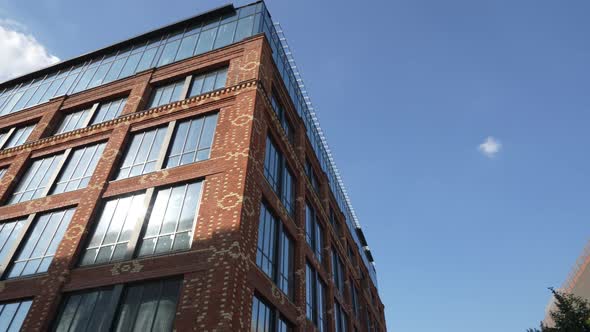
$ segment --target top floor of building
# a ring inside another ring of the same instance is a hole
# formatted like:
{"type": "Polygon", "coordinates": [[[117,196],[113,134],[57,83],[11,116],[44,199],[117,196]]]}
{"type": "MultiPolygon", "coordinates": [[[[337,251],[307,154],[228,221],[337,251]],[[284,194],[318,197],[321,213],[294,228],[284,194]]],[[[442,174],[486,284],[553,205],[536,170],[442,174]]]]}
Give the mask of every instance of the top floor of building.
{"type": "Polygon", "coordinates": [[[335,164],[299,75],[294,64],[283,35],[273,22],[264,2],[257,2],[237,8],[231,5],[224,6],[143,34],[109,46],[16,78],[0,84],[0,122],[4,116],[23,111],[64,95],[71,95],[121,79],[128,77],[149,69],[163,66],[230,45],[252,36],[263,33],[266,37],[272,50],[273,59],[293,108],[304,124],[307,136],[315,155],[317,163],[325,176],[331,195],[342,213],[351,236],[358,247],[363,261],[376,287],[377,281],[374,261],[335,164]]]}

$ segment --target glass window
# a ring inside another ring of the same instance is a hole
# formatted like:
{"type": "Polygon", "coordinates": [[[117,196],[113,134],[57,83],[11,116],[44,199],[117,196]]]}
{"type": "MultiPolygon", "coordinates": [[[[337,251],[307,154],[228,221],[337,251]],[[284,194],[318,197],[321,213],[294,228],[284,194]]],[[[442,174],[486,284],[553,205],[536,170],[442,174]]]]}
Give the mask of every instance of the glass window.
{"type": "Polygon", "coordinates": [[[337,301],[336,300],[334,304],[335,326],[335,331],[338,332],[347,332],[348,330],[347,326],[348,322],[347,320],[348,320],[347,316],[343,309],[337,301]]]}
{"type": "Polygon", "coordinates": [[[273,313],[268,305],[256,296],[253,297],[252,311],[251,328],[250,332],[271,332],[273,313]]]}
{"type": "Polygon", "coordinates": [[[178,61],[193,56],[193,54],[199,34],[193,34],[195,35],[188,36],[183,38],[181,43],[175,60],[178,61]]]}
{"type": "Polygon", "coordinates": [[[280,332],[289,332],[293,331],[293,330],[290,324],[281,317],[278,321],[278,327],[277,331],[280,332]]]}
{"type": "Polygon", "coordinates": [[[180,80],[175,82],[162,86],[157,87],[153,93],[152,98],[148,106],[148,109],[171,103],[182,99],[181,95],[183,90],[184,80],[180,80]]]}
{"type": "Polygon", "coordinates": [[[306,175],[307,175],[312,185],[312,186],[317,193],[319,193],[319,182],[317,178],[317,176],[312,166],[310,161],[306,158],[305,169],[306,175]]]}
{"type": "Polygon", "coordinates": [[[114,331],[120,332],[127,331],[172,331],[173,324],[182,281],[175,279],[172,280],[158,281],[141,284],[131,285],[126,288],[123,300],[118,309],[118,320],[114,326],[114,331]]]}
{"type": "Polygon", "coordinates": [[[32,300],[24,300],[22,301],[6,303],[0,303],[0,331],[15,332],[20,331],[25,318],[32,304],[32,300]]]}
{"type": "Polygon", "coordinates": [[[14,132],[8,137],[6,142],[3,147],[4,148],[10,148],[24,144],[32,131],[34,129],[35,125],[27,125],[29,126],[22,127],[14,130],[14,132]]]}
{"type": "Polygon", "coordinates": [[[353,311],[357,318],[360,318],[360,308],[359,303],[358,292],[357,288],[354,283],[353,280],[350,280],[351,294],[351,299],[353,311]]]}
{"type": "Polygon", "coordinates": [[[192,183],[159,190],[157,191],[151,214],[147,223],[146,230],[139,246],[139,256],[153,255],[173,251],[189,249],[192,241],[192,237],[200,200],[201,188],[201,182],[192,183]]]}
{"type": "Polygon", "coordinates": [[[7,169],[8,168],[4,168],[0,169],[0,180],[5,173],[6,173],[7,169]]]}
{"type": "Polygon", "coordinates": [[[7,278],[13,278],[26,275],[31,275],[46,272],[60,243],[74,213],[75,209],[71,208],[69,209],[56,211],[40,215],[33,223],[32,228],[16,254],[7,274],[7,278]]]}
{"type": "Polygon", "coordinates": [[[24,175],[20,180],[9,201],[9,204],[17,203],[41,197],[44,195],[48,185],[63,156],[63,153],[35,160],[30,166],[24,175]]]}
{"type": "Polygon", "coordinates": [[[294,215],[295,209],[295,189],[293,173],[291,171],[286,165],[283,172],[282,193],[281,197],[283,204],[287,210],[290,215],[294,215]]]}
{"type": "Polygon", "coordinates": [[[88,107],[88,108],[81,110],[69,113],[65,116],[60,125],[55,133],[56,135],[71,131],[85,127],[88,122],[92,107],[88,107]]]}
{"type": "Polygon", "coordinates": [[[112,287],[97,290],[72,294],[67,296],[61,307],[59,317],[53,330],[58,332],[67,331],[108,331],[110,326],[108,309],[113,305],[115,295],[112,287]]]}
{"type": "Polygon", "coordinates": [[[294,177],[283,156],[277,148],[277,147],[269,136],[267,136],[264,166],[264,173],[265,177],[275,192],[280,198],[288,213],[293,217],[295,210],[294,202],[295,198],[295,194],[294,177]]]}
{"type": "Polygon", "coordinates": [[[215,41],[214,48],[219,48],[230,44],[233,40],[234,34],[236,29],[237,21],[233,21],[219,26],[217,36],[215,41]]]}
{"type": "Polygon", "coordinates": [[[186,120],[178,123],[174,135],[171,148],[166,161],[166,168],[174,167],[207,159],[209,158],[212,143],[217,120],[217,114],[186,120]]]}
{"type": "Polygon", "coordinates": [[[258,240],[256,260],[257,264],[270,278],[274,278],[275,274],[275,257],[277,237],[277,226],[278,222],[263,203],[261,206],[258,234],[258,240]]]}
{"type": "Polygon", "coordinates": [[[139,218],[142,218],[145,211],[145,193],[141,193],[108,200],[104,205],[98,222],[87,247],[82,256],[81,265],[98,264],[121,260],[127,257],[128,245],[135,227],[139,218]]]}
{"type": "Polygon", "coordinates": [[[280,122],[283,129],[289,141],[292,145],[294,141],[294,130],[290,122],[287,117],[285,109],[279,101],[278,97],[273,93],[271,97],[271,105],[280,122]]]}
{"type": "Polygon", "coordinates": [[[92,125],[108,121],[116,118],[120,116],[126,103],[127,98],[120,98],[118,99],[101,103],[95,113],[92,120],[89,125],[92,125]]]}
{"type": "Polygon", "coordinates": [[[279,193],[280,173],[280,168],[282,156],[269,136],[268,135],[266,142],[266,149],[264,165],[264,174],[266,178],[275,192],[279,193]]]}
{"type": "Polygon", "coordinates": [[[120,74],[119,73],[119,78],[127,77],[132,75],[134,74],[142,55],[141,53],[130,55],[122,70],[120,74]]]}
{"type": "Polygon", "coordinates": [[[175,60],[176,54],[178,50],[181,40],[175,40],[177,41],[170,42],[165,46],[162,54],[157,65],[158,66],[162,66],[171,63],[175,60]]]}
{"type": "Polygon", "coordinates": [[[254,15],[249,16],[241,18],[238,22],[236,31],[234,39],[235,42],[240,41],[243,39],[252,35],[252,33],[254,22],[254,15]]]}
{"type": "Polygon", "coordinates": [[[127,150],[120,169],[115,179],[121,179],[149,173],[155,170],[156,164],[166,132],[166,127],[161,127],[134,134],[132,137],[131,142],[127,150]]]}
{"type": "Polygon", "coordinates": [[[67,331],[71,332],[94,331],[100,332],[113,331],[172,331],[173,322],[181,286],[181,280],[174,279],[172,280],[162,280],[125,286],[119,285],[84,292],[69,294],[61,305],[60,312],[53,328],[54,331],[67,331]]]}
{"type": "Polygon", "coordinates": [[[144,192],[108,200],[104,205],[100,217],[82,257],[80,264],[85,265],[106,263],[131,258],[135,252],[135,256],[143,256],[190,249],[199,207],[202,182],[195,182],[157,190],[148,209],[144,192]],[[132,240],[137,238],[137,233],[145,222],[145,227],[137,245],[132,240]],[[151,211],[149,215],[145,213],[151,211]]]}
{"type": "Polygon", "coordinates": [[[316,325],[321,332],[325,331],[325,286],[316,271],[312,268],[310,264],[306,262],[306,317],[316,325]]]}
{"type": "Polygon", "coordinates": [[[284,228],[281,222],[272,215],[265,204],[261,204],[258,234],[256,262],[263,272],[277,284],[281,290],[291,298],[293,295],[293,259],[294,251],[293,241],[284,228]]]}
{"type": "Polygon", "coordinates": [[[1,223],[0,225],[0,262],[4,261],[7,257],[7,256],[17,244],[17,240],[25,225],[27,218],[20,219],[1,223]]]}
{"type": "Polygon", "coordinates": [[[223,67],[225,68],[220,69],[193,77],[190,88],[189,93],[189,97],[191,97],[206,93],[211,91],[225,87],[227,76],[228,67],[223,67]]]}
{"type": "Polygon", "coordinates": [[[340,293],[341,295],[345,294],[343,293],[344,287],[344,268],[342,260],[340,258],[334,249],[332,249],[332,261],[333,275],[334,285],[335,283],[337,289],[340,293]]]}
{"type": "Polygon", "coordinates": [[[83,147],[73,150],[65,166],[58,177],[56,184],[52,192],[52,194],[67,192],[83,188],[87,186],[105,147],[106,143],[102,143],[83,147]]]}
{"type": "Polygon", "coordinates": [[[215,38],[217,32],[217,28],[214,28],[201,32],[194,55],[202,54],[203,53],[211,50],[212,49],[215,38]]]}
{"type": "Polygon", "coordinates": [[[293,297],[293,287],[294,283],[293,268],[294,246],[293,241],[289,235],[283,230],[282,230],[280,234],[279,248],[280,252],[280,263],[278,283],[280,289],[291,298],[293,297]]]}
{"type": "Polygon", "coordinates": [[[322,263],[323,234],[324,232],[322,225],[318,222],[316,213],[309,203],[306,203],[306,226],[305,231],[306,237],[306,241],[314,253],[317,259],[322,263]]]}

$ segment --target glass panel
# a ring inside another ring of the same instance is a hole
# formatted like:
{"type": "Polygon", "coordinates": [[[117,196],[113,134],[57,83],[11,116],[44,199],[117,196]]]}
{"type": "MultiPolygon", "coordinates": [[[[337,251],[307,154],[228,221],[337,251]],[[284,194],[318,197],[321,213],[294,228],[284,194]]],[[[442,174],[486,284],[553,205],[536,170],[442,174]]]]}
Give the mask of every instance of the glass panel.
{"type": "Polygon", "coordinates": [[[78,129],[83,128],[87,121],[89,115],[90,117],[90,112],[91,108],[89,108],[67,114],[62,121],[55,134],[56,135],[71,131],[78,129]]]}
{"type": "Polygon", "coordinates": [[[183,121],[178,124],[172,140],[172,147],[166,159],[166,168],[174,167],[199,161],[207,158],[208,160],[217,120],[217,114],[207,116],[183,121]]]}
{"type": "Polygon", "coordinates": [[[201,54],[205,52],[209,51],[212,49],[215,38],[217,32],[216,28],[201,32],[199,40],[195,51],[195,55],[201,54]]]}
{"type": "Polygon", "coordinates": [[[178,61],[193,56],[193,54],[196,44],[199,35],[197,34],[189,36],[183,38],[177,55],[176,56],[175,61],[178,61]]]}
{"type": "Polygon", "coordinates": [[[269,183],[275,192],[279,194],[280,176],[280,165],[282,157],[270,137],[267,137],[266,144],[266,149],[264,165],[264,174],[269,183]]]}
{"type": "Polygon", "coordinates": [[[119,73],[119,78],[122,78],[130,76],[134,74],[140,60],[142,56],[142,52],[137,54],[131,55],[127,60],[120,74],[119,73]]]}
{"type": "Polygon", "coordinates": [[[215,43],[214,48],[219,48],[230,44],[233,40],[235,29],[236,29],[237,21],[234,21],[229,23],[223,24],[218,28],[218,31],[215,43]]]}
{"type": "Polygon", "coordinates": [[[123,162],[116,178],[116,179],[120,179],[144,174],[155,171],[155,164],[165,136],[167,128],[166,127],[162,127],[135,134],[134,134],[129,147],[125,155],[123,162]]]}
{"type": "Polygon", "coordinates": [[[254,296],[253,299],[252,312],[251,327],[250,332],[268,332],[272,331],[272,313],[270,307],[256,296],[254,296]]]}
{"type": "Polygon", "coordinates": [[[4,147],[5,148],[9,148],[21,145],[25,143],[33,129],[34,129],[35,125],[30,125],[28,126],[19,128],[14,131],[6,143],[4,147]]]}
{"type": "Polygon", "coordinates": [[[48,265],[42,264],[42,260],[47,259],[52,260],[58,245],[62,238],[71,219],[75,210],[73,207],[69,209],[43,214],[37,218],[27,238],[22,244],[12,263],[8,273],[7,278],[13,278],[21,276],[46,272],[48,265]]]}
{"type": "Polygon", "coordinates": [[[159,190],[158,189],[151,214],[147,223],[146,230],[140,245],[139,256],[158,254],[175,250],[184,250],[190,248],[190,241],[186,243],[185,238],[181,237],[180,241],[183,245],[175,245],[176,237],[187,234],[192,239],[194,226],[193,226],[197,213],[200,199],[201,187],[201,182],[192,183],[159,190]]]}
{"type": "Polygon", "coordinates": [[[26,218],[17,220],[11,221],[0,224],[0,261],[3,261],[11,250],[17,245],[17,240],[22,231],[26,221],[26,218]]]}
{"type": "Polygon", "coordinates": [[[81,265],[97,264],[110,262],[126,258],[126,251],[120,250],[115,250],[116,247],[123,248],[126,250],[133,231],[137,224],[142,220],[145,213],[145,206],[144,204],[145,194],[141,193],[125,197],[117,198],[109,200],[105,203],[98,222],[87,247],[82,256],[81,265]]]}
{"type": "Polygon", "coordinates": [[[242,18],[238,21],[238,23],[234,39],[234,42],[240,41],[243,39],[252,35],[252,31],[254,22],[254,15],[242,18]]]}
{"type": "Polygon", "coordinates": [[[176,307],[180,291],[181,280],[165,280],[129,286],[127,290],[120,306],[120,314],[116,323],[114,331],[136,331],[140,332],[157,331],[172,331],[173,322],[175,317],[176,307]]]}
{"type": "Polygon", "coordinates": [[[74,332],[95,331],[100,332],[105,331],[109,331],[110,323],[110,314],[112,309],[108,310],[114,301],[115,294],[112,287],[99,290],[69,295],[62,304],[58,318],[55,323],[54,330],[60,332],[64,331],[74,332]]]}
{"type": "Polygon", "coordinates": [[[19,182],[9,201],[9,204],[17,203],[41,197],[43,194],[47,185],[49,185],[49,182],[61,159],[63,154],[56,155],[36,160],[33,162],[19,182]]]}
{"type": "Polygon", "coordinates": [[[101,103],[96,111],[95,115],[90,123],[92,125],[108,121],[116,118],[120,116],[127,100],[127,98],[122,98],[107,102],[101,103]]]}
{"type": "Polygon", "coordinates": [[[15,332],[20,330],[26,316],[29,310],[33,300],[24,300],[24,301],[8,303],[0,303],[0,331],[13,331],[15,332]]]}
{"type": "Polygon", "coordinates": [[[262,203],[261,208],[258,232],[258,240],[256,260],[257,265],[272,279],[274,279],[276,262],[275,251],[277,236],[277,221],[268,210],[266,206],[262,203]]]}
{"type": "Polygon", "coordinates": [[[174,61],[180,44],[180,40],[176,40],[176,41],[169,43],[165,46],[162,54],[158,62],[158,66],[162,66],[170,63],[174,61]]]}
{"type": "Polygon", "coordinates": [[[55,188],[53,189],[52,194],[55,194],[80,189],[86,186],[95,169],[106,144],[106,143],[98,144],[84,147],[73,150],[56,182],[55,188]]]}
{"type": "Polygon", "coordinates": [[[158,87],[154,91],[150,102],[147,108],[152,108],[167,104],[173,102],[180,100],[181,96],[180,97],[184,83],[184,79],[170,84],[158,87]]]}

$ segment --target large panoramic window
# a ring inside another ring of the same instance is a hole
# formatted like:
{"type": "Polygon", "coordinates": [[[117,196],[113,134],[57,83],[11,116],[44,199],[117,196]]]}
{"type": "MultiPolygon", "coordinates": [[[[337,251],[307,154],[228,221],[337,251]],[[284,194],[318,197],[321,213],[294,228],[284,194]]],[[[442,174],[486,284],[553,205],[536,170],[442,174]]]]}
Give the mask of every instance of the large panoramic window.
{"type": "Polygon", "coordinates": [[[189,79],[184,78],[167,84],[156,87],[148,104],[148,108],[152,108],[167,104],[205,93],[224,87],[226,82],[227,72],[227,67],[202,74],[189,76],[189,79]]]}
{"type": "Polygon", "coordinates": [[[275,192],[280,198],[287,211],[290,215],[294,215],[295,208],[294,204],[295,194],[294,177],[292,172],[288,166],[285,159],[269,136],[267,136],[264,166],[264,173],[265,177],[275,192]]]}
{"type": "Polygon", "coordinates": [[[217,121],[217,114],[212,114],[175,122],[168,126],[156,128],[137,133],[132,136],[131,142],[126,152],[116,179],[121,179],[141,175],[165,168],[170,168],[209,159],[217,121]],[[165,136],[172,136],[172,140],[166,140],[165,136]]]}
{"type": "Polygon", "coordinates": [[[309,263],[306,263],[306,315],[307,319],[313,322],[318,328],[322,332],[326,330],[325,309],[326,302],[325,301],[325,285],[321,280],[318,274],[309,263]]]}
{"type": "Polygon", "coordinates": [[[40,215],[33,222],[24,241],[20,244],[19,248],[14,256],[5,278],[12,278],[46,272],[51,262],[74,213],[75,209],[71,208],[64,210],[60,210],[40,215]]]}
{"type": "Polygon", "coordinates": [[[274,217],[264,203],[261,206],[258,235],[256,262],[260,269],[274,281],[285,294],[292,298],[293,292],[293,249],[294,251],[293,241],[284,228],[281,221],[274,217]]]}
{"type": "Polygon", "coordinates": [[[63,119],[55,134],[59,134],[71,131],[114,119],[120,116],[127,100],[126,98],[120,98],[118,99],[94,104],[85,108],[66,114],[63,119]]]}
{"type": "Polygon", "coordinates": [[[106,201],[102,208],[100,216],[86,248],[83,252],[80,265],[100,264],[127,259],[137,256],[153,255],[189,249],[192,241],[200,200],[202,182],[192,182],[148,191],[147,193],[138,193],[115,198],[106,201]]]}
{"type": "Polygon", "coordinates": [[[308,202],[306,205],[306,218],[305,229],[306,241],[314,253],[317,259],[322,263],[322,254],[324,230],[317,218],[315,211],[308,202]]]}
{"type": "Polygon", "coordinates": [[[182,281],[177,279],[161,280],[135,284],[110,286],[104,288],[71,294],[66,297],[61,306],[59,315],[54,325],[53,331],[68,331],[72,332],[83,331],[115,331],[119,332],[128,331],[140,331],[145,332],[154,331],[172,331],[174,319],[182,281]]]}
{"type": "Polygon", "coordinates": [[[0,133],[0,148],[5,149],[10,148],[24,144],[27,139],[34,128],[36,126],[34,125],[29,125],[21,127],[14,127],[10,129],[0,133]]]}
{"type": "Polygon", "coordinates": [[[57,69],[46,75],[39,75],[33,79],[4,88],[0,88],[0,116],[12,113],[37,104],[46,102],[51,98],[67,94],[72,94],[130,76],[147,69],[165,65],[225,46],[261,32],[262,4],[258,3],[236,9],[237,11],[228,15],[220,15],[216,18],[192,22],[168,34],[164,33],[152,37],[152,39],[135,42],[132,46],[119,49],[110,54],[97,56],[84,62],[58,70],[57,69]]]}
{"type": "Polygon", "coordinates": [[[32,304],[32,300],[23,300],[25,301],[9,302],[0,303],[0,331],[15,332],[20,330],[26,316],[32,304]]]}

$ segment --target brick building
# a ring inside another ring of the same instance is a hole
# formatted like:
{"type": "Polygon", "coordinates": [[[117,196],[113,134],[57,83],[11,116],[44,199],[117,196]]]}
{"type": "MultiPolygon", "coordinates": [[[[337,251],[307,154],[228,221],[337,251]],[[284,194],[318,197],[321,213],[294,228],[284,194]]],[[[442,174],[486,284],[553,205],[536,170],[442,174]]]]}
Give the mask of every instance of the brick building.
{"type": "Polygon", "coordinates": [[[372,257],[305,94],[281,34],[273,24],[264,3],[258,2],[238,8],[228,5],[0,84],[0,331],[136,331],[386,331],[383,306],[380,300],[372,257]]]}

